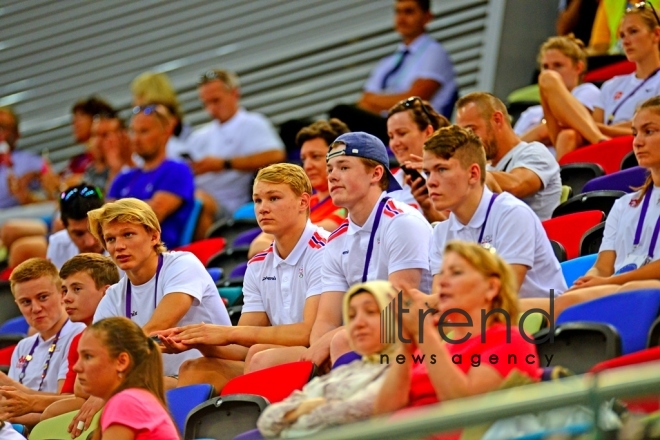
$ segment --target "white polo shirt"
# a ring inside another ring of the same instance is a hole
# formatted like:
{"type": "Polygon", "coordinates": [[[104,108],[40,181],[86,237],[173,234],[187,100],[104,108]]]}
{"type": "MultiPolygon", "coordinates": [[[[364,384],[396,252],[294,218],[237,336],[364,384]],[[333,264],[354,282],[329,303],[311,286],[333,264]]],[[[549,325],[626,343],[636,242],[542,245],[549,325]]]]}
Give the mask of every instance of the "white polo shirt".
{"type": "MultiPolygon", "coordinates": [[[[404,203],[391,199],[384,205],[379,225],[374,236],[373,251],[368,267],[367,280],[386,280],[394,272],[407,269],[422,269],[422,278],[419,289],[424,292],[430,292],[431,280],[428,264],[428,243],[431,237],[431,226],[418,211],[404,203]]],[[[374,222],[380,202],[388,193],[383,192],[364,225],[359,227],[351,219],[350,212],[348,218],[330,236],[324,252],[322,273],[323,279],[323,292],[336,291],[346,292],[350,286],[361,282],[366,258],[368,245],[374,222]]]]}
{"type": "Polygon", "coordinates": [[[400,190],[394,191],[389,194],[393,199],[404,203],[416,209],[423,214],[422,210],[417,201],[412,194],[412,189],[405,181],[405,174],[400,167],[393,175],[396,181],[401,185],[402,189],[400,190]]]}
{"type": "MultiPolygon", "coordinates": [[[[32,354],[32,360],[27,363],[23,385],[34,390],[38,390],[44,365],[49,355],[49,350],[54,341],[56,334],[44,341],[38,333],[20,341],[12,354],[11,363],[8,376],[15,381],[19,381],[19,377],[26,362],[26,358],[29,354],[36,340],[40,341],[32,354]]],[[[68,354],[72,339],[86,328],[83,323],[75,323],[67,320],[63,327],[55,349],[50,360],[48,370],[40,391],[52,393],[58,393],[58,381],[65,379],[68,369],[68,354]]]]}
{"type": "MultiPolygon", "coordinates": [[[[493,204],[485,225],[482,243],[490,243],[502,258],[510,264],[519,264],[529,267],[519,293],[520,298],[549,297],[550,288],[555,289],[555,296],[564,292],[567,288],[559,263],[555,256],[550,243],[539,219],[529,207],[511,194],[504,192],[497,197],[493,204]]],[[[487,210],[493,193],[485,186],[483,194],[477,209],[467,225],[462,224],[452,212],[447,220],[436,225],[433,231],[433,238],[430,253],[431,270],[434,276],[439,273],[442,265],[442,254],[447,243],[452,240],[460,240],[477,243],[487,210]]]]}
{"type": "Polygon", "coordinates": [[[266,312],[271,325],[278,325],[298,323],[303,321],[303,313],[306,299],[322,293],[321,271],[323,262],[323,253],[329,233],[323,229],[314,225],[308,220],[304,230],[296,245],[286,259],[282,259],[278,254],[274,244],[262,252],[255,255],[248,263],[243,286],[244,302],[242,313],[255,312],[266,312]]]}
{"type": "MultiPolygon", "coordinates": [[[[610,250],[615,251],[616,255],[614,266],[616,272],[624,265],[624,261],[628,255],[647,256],[656,222],[660,217],[660,187],[654,187],[642,228],[639,245],[635,248],[633,245],[635,234],[642,209],[642,199],[637,204],[635,200],[639,198],[639,192],[632,193],[624,195],[616,201],[607,217],[602,241],[599,252],[610,250]]],[[[652,261],[660,260],[660,238],[654,250],[652,261]]]]}
{"type": "MultiPolygon", "coordinates": [[[[158,280],[158,290],[154,293],[155,283],[155,276],[150,280],[142,285],[132,286],[131,303],[131,319],[142,327],[148,323],[152,316],[156,306],[168,293],[184,293],[194,297],[193,304],[176,326],[183,326],[193,324],[206,323],[231,326],[231,322],[226,309],[221,300],[214,282],[200,261],[192,254],[188,252],[164,252],[163,257],[163,265],[158,280]]],[[[96,322],[104,318],[118,316],[126,316],[126,287],[128,279],[125,275],[119,282],[109,288],[97,308],[93,321],[96,322]]],[[[201,353],[197,350],[190,350],[183,353],[163,355],[165,375],[177,375],[181,364],[184,360],[200,357],[201,353]]]]}
{"type": "MultiPolygon", "coordinates": [[[[241,108],[231,119],[223,123],[215,120],[191,134],[187,142],[187,151],[194,162],[210,156],[228,159],[256,154],[271,150],[284,150],[283,143],[270,122],[266,117],[260,114],[247,111],[241,108]]],[[[211,172],[195,176],[195,187],[201,189],[212,195],[218,203],[232,213],[239,207],[251,200],[251,182],[255,173],[235,170],[228,170],[219,172],[211,172]]]]}
{"type": "Polygon", "coordinates": [[[636,77],[635,73],[617,76],[605,82],[601,87],[601,92],[600,99],[595,106],[604,110],[604,121],[607,123],[611,114],[624,98],[625,101],[614,115],[613,124],[631,120],[638,105],[643,102],[652,97],[660,95],[660,72],[650,79],[632,95],[631,94],[644,80],[636,77]]]}
{"type": "Polygon", "coordinates": [[[529,205],[542,221],[551,218],[554,210],[560,203],[561,187],[560,167],[555,159],[546,146],[538,142],[529,143],[522,141],[504,155],[495,167],[488,165],[488,171],[499,171],[510,172],[516,168],[527,168],[536,174],[542,182],[542,188],[537,192],[521,200],[529,205]]]}

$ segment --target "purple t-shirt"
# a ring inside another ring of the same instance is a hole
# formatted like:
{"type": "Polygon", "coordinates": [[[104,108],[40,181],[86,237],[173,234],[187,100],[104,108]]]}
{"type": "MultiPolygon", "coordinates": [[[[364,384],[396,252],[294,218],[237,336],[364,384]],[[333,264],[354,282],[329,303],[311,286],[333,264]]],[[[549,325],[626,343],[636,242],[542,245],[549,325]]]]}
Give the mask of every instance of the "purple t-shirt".
{"type": "Polygon", "coordinates": [[[117,199],[131,197],[146,201],[152,198],[156,192],[163,191],[171,193],[181,198],[184,202],[177,210],[161,222],[161,239],[169,249],[179,246],[182,232],[194,206],[194,182],[192,173],[187,164],[167,159],[155,169],[147,171],[139,168],[130,169],[117,176],[113,182],[108,195],[109,199],[117,199]]]}

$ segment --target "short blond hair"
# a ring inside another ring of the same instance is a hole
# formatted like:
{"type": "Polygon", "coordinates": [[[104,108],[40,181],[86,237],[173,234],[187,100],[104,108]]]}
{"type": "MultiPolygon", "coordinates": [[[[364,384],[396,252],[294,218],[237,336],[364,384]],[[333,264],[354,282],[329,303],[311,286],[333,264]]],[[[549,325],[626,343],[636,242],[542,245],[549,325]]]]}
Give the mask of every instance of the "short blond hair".
{"type": "MultiPolygon", "coordinates": [[[[492,301],[492,309],[502,309],[508,313],[513,324],[517,324],[519,317],[519,308],[516,279],[510,265],[494,252],[477,243],[454,240],[449,242],[446,246],[444,252],[446,254],[450,252],[455,253],[464,259],[474,268],[485,277],[495,277],[500,279],[500,290],[498,294],[492,301]]],[[[501,314],[494,314],[492,318],[494,322],[501,322],[502,318],[501,314]]]]}
{"type": "MultiPolygon", "coordinates": [[[[277,163],[260,169],[253,183],[262,182],[273,184],[286,184],[294,193],[298,197],[305,193],[311,196],[313,192],[312,184],[302,167],[293,164],[285,163],[277,163]]],[[[308,214],[309,216],[309,207],[308,214]]]]}
{"type": "MultiPolygon", "coordinates": [[[[135,198],[124,198],[113,202],[107,203],[100,208],[88,212],[89,225],[90,231],[95,238],[107,249],[107,245],[103,236],[103,227],[111,222],[129,223],[143,226],[147,232],[157,231],[161,234],[161,226],[153,210],[147,203],[135,198]]],[[[161,241],[153,247],[158,254],[165,252],[167,249],[164,243],[161,241]]]]}
{"type": "Polygon", "coordinates": [[[148,72],[144,72],[135,78],[131,83],[130,88],[133,95],[141,98],[145,103],[159,103],[172,108],[177,115],[181,115],[180,105],[175,90],[166,74],[162,73],[148,72]]]}
{"type": "Polygon", "coordinates": [[[61,282],[57,268],[51,261],[43,258],[31,258],[18,265],[12,272],[9,279],[10,283],[10,288],[13,295],[15,294],[14,289],[16,284],[22,283],[38,279],[45,276],[51,277],[59,291],[61,287],[61,282]]]}

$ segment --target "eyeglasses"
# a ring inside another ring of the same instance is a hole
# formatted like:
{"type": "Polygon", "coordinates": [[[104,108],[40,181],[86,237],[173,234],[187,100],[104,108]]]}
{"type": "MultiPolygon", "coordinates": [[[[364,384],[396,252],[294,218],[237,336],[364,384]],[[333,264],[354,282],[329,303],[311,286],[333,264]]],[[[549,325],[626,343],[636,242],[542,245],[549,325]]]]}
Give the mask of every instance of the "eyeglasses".
{"type": "Polygon", "coordinates": [[[407,99],[403,102],[403,106],[407,109],[414,109],[415,102],[419,102],[419,103],[424,114],[425,114],[429,124],[433,126],[433,122],[435,118],[431,116],[430,112],[427,110],[426,106],[421,98],[417,96],[414,96],[407,99]]]}
{"type": "Polygon", "coordinates": [[[91,198],[102,199],[103,195],[100,189],[94,186],[89,186],[85,185],[83,186],[77,186],[69,189],[61,193],[61,202],[63,203],[67,202],[75,196],[83,198],[91,198]]]}
{"type": "MultiPolygon", "coordinates": [[[[658,25],[659,27],[660,25],[660,18],[651,2],[647,2],[641,2],[637,3],[634,5],[634,9],[640,10],[644,9],[648,5],[651,9],[658,25]]],[[[633,10],[633,8],[630,8],[626,10],[629,12],[633,10]]]]}

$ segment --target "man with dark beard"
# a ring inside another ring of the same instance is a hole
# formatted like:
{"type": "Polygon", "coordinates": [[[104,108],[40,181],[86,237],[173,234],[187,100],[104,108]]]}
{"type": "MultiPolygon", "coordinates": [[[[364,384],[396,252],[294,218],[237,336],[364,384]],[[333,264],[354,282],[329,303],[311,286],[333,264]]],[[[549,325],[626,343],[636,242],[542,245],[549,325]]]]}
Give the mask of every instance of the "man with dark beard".
{"type": "Polygon", "coordinates": [[[161,238],[169,249],[180,245],[181,232],[192,211],[194,200],[194,184],[192,172],[186,163],[166,159],[166,144],[171,133],[167,110],[161,105],[150,105],[134,108],[131,128],[134,151],[145,161],[141,167],[128,170],[118,175],[113,182],[108,194],[108,200],[130,197],[138,198],[148,203],[155,213],[162,229],[161,238]]]}
{"type": "Polygon", "coordinates": [[[554,209],[559,205],[561,193],[561,182],[559,165],[546,146],[538,142],[525,143],[514,133],[505,105],[494,95],[482,92],[473,92],[457,100],[456,124],[462,127],[470,129],[482,140],[486,153],[486,157],[489,162],[488,174],[498,183],[502,190],[510,193],[529,205],[542,221],[550,218],[554,209]]]}

